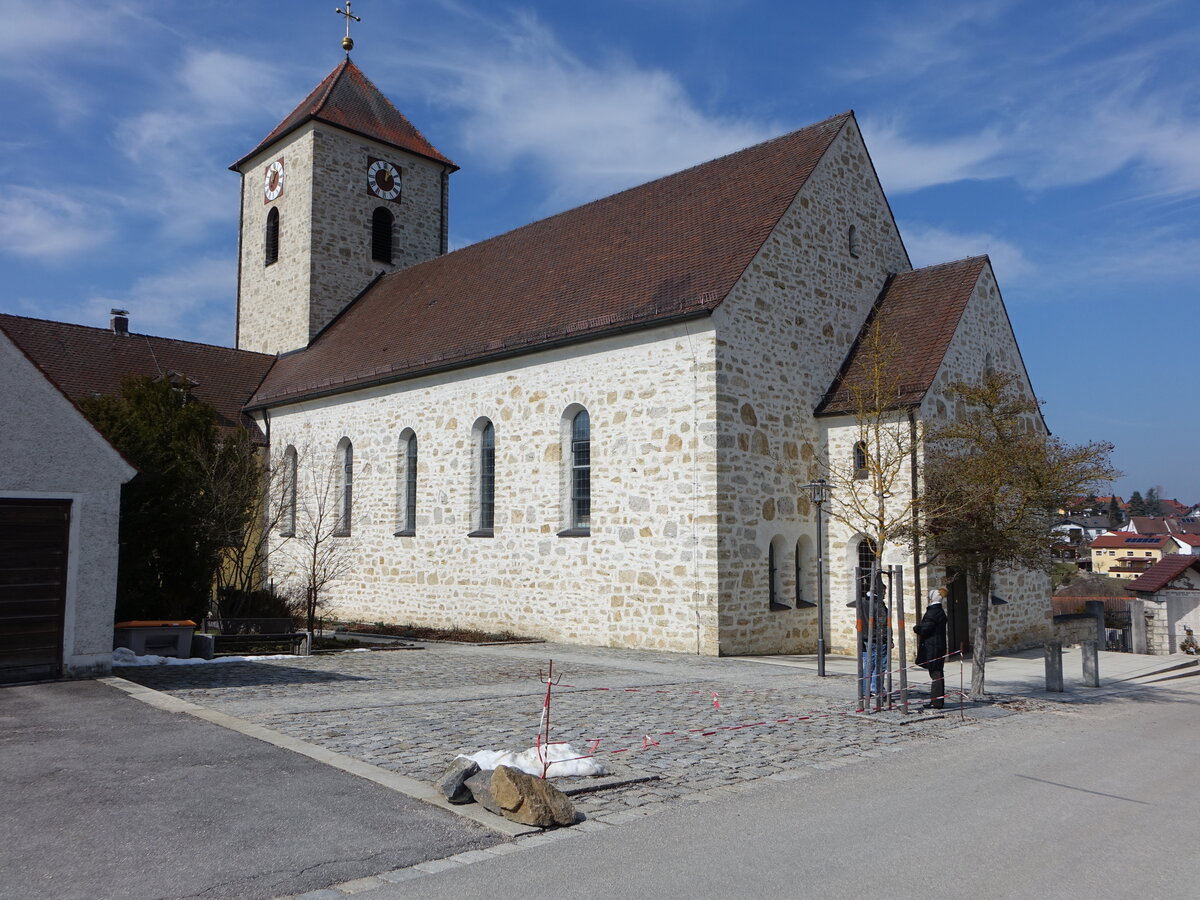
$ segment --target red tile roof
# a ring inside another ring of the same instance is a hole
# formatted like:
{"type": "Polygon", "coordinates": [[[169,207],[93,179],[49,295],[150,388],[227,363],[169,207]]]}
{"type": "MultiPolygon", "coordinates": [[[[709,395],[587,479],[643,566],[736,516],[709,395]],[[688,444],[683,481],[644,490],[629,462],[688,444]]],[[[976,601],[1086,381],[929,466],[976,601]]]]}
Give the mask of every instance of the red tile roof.
{"type": "Polygon", "coordinates": [[[250,403],[256,407],[363,386],[710,313],[730,292],[852,113],[845,113],[801,130],[617,194],[380,278],[321,332],[306,350],[281,357],[250,403]]]}
{"type": "Polygon", "coordinates": [[[455,171],[458,167],[431,144],[351,60],[347,57],[281,122],[255,148],[231,166],[234,170],[276,141],[311,120],[318,120],[448,165],[455,171]]]}
{"type": "Polygon", "coordinates": [[[896,374],[896,407],[914,406],[920,403],[932,384],[975,286],[988,263],[986,255],[896,274],[885,287],[836,379],[817,410],[817,415],[840,415],[855,412],[854,387],[869,383],[869,354],[866,349],[866,334],[878,323],[884,341],[903,347],[903,351],[893,363],[896,374]]]}
{"type": "Polygon", "coordinates": [[[253,439],[262,444],[264,438],[256,423],[240,410],[275,360],[273,356],[229,348],[138,334],[120,335],[106,329],[0,314],[0,328],[68,398],[77,404],[82,398],[96,394],[116,394],[127,375],[163,376],[175,372],[196,383],[193,392],[197,398],[211,404],[217,411],[219,426],[227,432],[239,423],[245,426],[253,439]]]}
{"type": "Polygon", "coordinates": [[[1091,542],[1091,548],[1160,549],[1172,542],[1171,536],[1165,534],[1159,535],[1145,535],[1121,532],[1105,534],[1099,536],[1091,542]]]}
{"type": "Polygon", "coordinates": [[[1184,554],[1173,554],[1165,557],[1138,578],[1124,586],[1127,591],[1153,593],[1165,587],[1172,581],[1188,569],[1195,566],[1200,571],[1200,556],[1195,556],[1184,554]]]}

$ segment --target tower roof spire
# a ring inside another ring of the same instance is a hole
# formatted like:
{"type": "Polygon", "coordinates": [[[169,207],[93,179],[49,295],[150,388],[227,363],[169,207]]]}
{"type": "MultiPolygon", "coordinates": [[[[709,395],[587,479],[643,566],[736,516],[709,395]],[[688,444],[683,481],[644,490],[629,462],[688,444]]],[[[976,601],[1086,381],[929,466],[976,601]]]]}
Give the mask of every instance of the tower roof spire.
{"type": "Polygon", "coordinates": [[[353,40],[350,35],[350,21],[361,22],[361,17],[353,14],[351,10],[352,0],[346,0],[346,9],[336,8],[335,13],[345,17],[345,35],[342,41],[342,46],[348,56],[354,45],[353,40]]]}

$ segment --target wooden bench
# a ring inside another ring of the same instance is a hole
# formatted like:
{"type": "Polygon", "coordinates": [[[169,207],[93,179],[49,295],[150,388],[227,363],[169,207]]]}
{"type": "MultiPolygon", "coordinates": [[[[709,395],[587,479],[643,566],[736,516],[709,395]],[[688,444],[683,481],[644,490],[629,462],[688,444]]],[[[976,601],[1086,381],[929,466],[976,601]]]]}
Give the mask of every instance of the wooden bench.
{"type": "Polygon", "coordinates": [[[212,636],[214,656],[245,655],[266,655],[276,653],[289,653],[293,655],[299,655],[303,649],[307,648],[308,638],[307,632],[302,632],[217,634],[212,636]]]}

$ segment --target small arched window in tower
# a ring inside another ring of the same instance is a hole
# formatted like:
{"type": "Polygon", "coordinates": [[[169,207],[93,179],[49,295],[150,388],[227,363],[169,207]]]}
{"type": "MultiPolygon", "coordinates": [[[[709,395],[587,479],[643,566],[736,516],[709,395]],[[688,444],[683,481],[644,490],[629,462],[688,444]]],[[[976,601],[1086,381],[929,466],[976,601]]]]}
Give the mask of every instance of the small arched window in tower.
{"type": "Polygon", "coordinates": [[[264,258],[266,267],[278,261],[279,249],[280,216],[278,207],[273,207],[268,211],[265,233],[264,258]]]}
{"type": "Polygon", "coordinates": [[[854,443],[853,452],[854,478],[861,480],[865,480],[868,476],[868,464],[866,443],[863,441],[858,441],[854,443]]]}
{"type": "Polygon", "coordinates": [[[857,548],[858,596],[864,598],[868,595],[872,570],[876,564],[877,549],[874,541],[869,538],[863,538],[859,543],[857,548]]]}
{"type": "Polygon", "coordinates": [[[859,258],[860,252],[858,234],[856,226],[851,225],[848,230],[848,250],[850,255],[854,258],[859,258]]]}
{"type": "Polygon", "coordinates": [[[382,206],[375,208],[372,217],[372,260],[390,265],[393,261],[393,239],[394,215],[386,208],[382,206]]]}

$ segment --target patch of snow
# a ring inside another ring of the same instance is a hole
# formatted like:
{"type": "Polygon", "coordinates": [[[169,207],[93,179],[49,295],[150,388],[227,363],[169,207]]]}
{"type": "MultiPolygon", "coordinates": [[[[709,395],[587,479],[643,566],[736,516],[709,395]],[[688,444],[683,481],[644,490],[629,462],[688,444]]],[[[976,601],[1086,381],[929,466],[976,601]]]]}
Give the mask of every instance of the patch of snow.
{"type": "Polygon", "coordinates": [[[235,656],[226,656],[212,659],[163,657],[155,655],[138,656],[131,649],[122,647],[114,650],[112,654],[112,667],[198,665],[237,662],[254,662],[267,660],[296,659],[305,658],[293,655],[235,656]]]}
{"type": "Polygon", "coordinates": [[[554,743],[542,748],[543,757],[539,758],[537,746],[518,753],[503,751],[479,751],[471,755],[459,754],[475,762],[484,770],[492,770],[502,765],[539,777],[543,774],[543,760],[549,758],[550,764],[546,774],[550,776],[587,776],[608,774],[607,770],[593,758],[579,751],[568,743],[554,743]]]}

